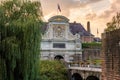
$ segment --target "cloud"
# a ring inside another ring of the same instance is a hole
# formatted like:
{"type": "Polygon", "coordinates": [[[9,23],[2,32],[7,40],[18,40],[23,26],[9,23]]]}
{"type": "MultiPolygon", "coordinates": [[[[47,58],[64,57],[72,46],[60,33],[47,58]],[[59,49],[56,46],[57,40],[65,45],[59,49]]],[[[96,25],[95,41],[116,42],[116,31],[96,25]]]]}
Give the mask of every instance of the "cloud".
{"type": "Polygon", "coordinates": [[[43,13],[45,16],[50,14],[54,12],[53,16],[54,15],[57,14],[57,4],[59,3],[60,6],[62,11],[61,14],[65,14],[63,15],[68,17],[70,15],[70,11],[71,9],[80,8],[84,8],[88,6],[90,5],[88,4],[98,3],[96,2],[104,1],[102,0],[41,0],[42,5],[43,13]]]}
{"type": "Polygon", "coordinates": [[[89,4],[90,3],[95,3],[101,1],[102,1],[104,0],[82,0],[89,4]]]}
{"type": "Polygon", "coordinates": [[[100,18],[110,18],[114,16],[117,12],[120,12],[120,0],[109,0],[111,3],[109,8],[102,13],[99,17],[100,18]]]}
{"type": "MultiPolygon", "coordinates": [[[[111,18],[119,11],[120,13],[120,0],[41,0],[42,7],[44,16],[46,19],[46,20],[51,17],[57,14],[57,6],[58,2],[62,11],[61,14],[64,16],[68,17],[72,22],[75,21],[82,23],[84,26],[84,27],[86,26],[86,22],[89,20],[91,23],[91,27],[93,35],[94,34],[96,34],[97,27],[99,29],[99,33],[102,33],[103,32],[105,27],[106,27],[106,23],[111,20],[111,18]]],[[[99,35],[100,37],[100,34],[99,35]]]]}
{"type": "Polygon", "coordinates": [[[92,20],[96,18],[97,14],[96,16],[96,13],[92,12],[94,13],[90,13],[86,14],[85,18],[88,20],[92,20]]]}

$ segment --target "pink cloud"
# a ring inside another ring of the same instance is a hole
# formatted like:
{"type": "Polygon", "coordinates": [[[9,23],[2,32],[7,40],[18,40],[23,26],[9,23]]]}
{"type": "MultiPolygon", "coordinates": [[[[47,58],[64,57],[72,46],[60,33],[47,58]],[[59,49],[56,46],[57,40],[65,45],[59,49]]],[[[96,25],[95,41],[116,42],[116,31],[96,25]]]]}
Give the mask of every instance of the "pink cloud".
{"type": "Polygon", "coordinates": [[[112,15],[114,15],[118,12],[120,12],[120,0],[111,0],[110,8],[104,11],[99,17],[100,18],[110,18],[114,16],[112,15]]]}

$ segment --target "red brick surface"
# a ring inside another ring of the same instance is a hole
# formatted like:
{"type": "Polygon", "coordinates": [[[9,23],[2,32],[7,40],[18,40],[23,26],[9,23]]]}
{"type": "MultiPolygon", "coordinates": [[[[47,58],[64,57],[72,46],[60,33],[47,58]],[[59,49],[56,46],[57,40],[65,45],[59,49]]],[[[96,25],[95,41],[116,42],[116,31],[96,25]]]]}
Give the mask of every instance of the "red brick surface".
{"type": "Polygon", "coordinates": [[[102,55],[102,61],[103,59],[102,64],[102,80],[120,80],[120,44],[119,46],[120,38],[120,29],[117,30],[106,33],[105,32],[102,36],[102,53],[101,57],[102,55]]]}

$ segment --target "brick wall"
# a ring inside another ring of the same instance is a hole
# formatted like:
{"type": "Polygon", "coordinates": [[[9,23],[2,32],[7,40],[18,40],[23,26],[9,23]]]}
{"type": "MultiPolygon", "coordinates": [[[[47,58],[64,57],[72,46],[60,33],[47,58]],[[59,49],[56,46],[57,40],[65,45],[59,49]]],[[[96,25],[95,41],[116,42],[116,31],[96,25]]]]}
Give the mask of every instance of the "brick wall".
{"type": "Polygon", "coordinates": [[[81,38],[82,42],[93,42],[94,40],[93,41],[94,36],[82,36],[81,38]]]}
{"type": "Polygon", "coordinates": [[[120,44],[119,46],[120,38],[120,29],[117,30],[105,33],[102,34],[102,56],[101,54],[102,58],[102,80],[120,80],[120,44]]]}

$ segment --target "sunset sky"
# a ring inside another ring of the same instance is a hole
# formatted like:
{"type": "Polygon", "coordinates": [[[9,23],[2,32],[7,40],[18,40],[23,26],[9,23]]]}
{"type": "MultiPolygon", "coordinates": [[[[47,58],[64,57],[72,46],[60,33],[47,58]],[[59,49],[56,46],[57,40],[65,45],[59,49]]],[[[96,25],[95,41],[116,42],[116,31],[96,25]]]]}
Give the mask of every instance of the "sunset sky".
{"type": "Polygon", "coordinates": [[[87,21],[90,21],[91,23],[91,31],[96,37],[97,35],[97,27],[99,32],[98,36],[100,37],[102,32],[103,32],[106,27],[106,23],[112,20],[110,19],[118,12],[120,12],[120,0],[41,0],[42,8],[45,21],[47,21],[49,18],[58,14],[57,11],[57,4],[59,4],[61,9],[61,13],[60,14],[64,16],[65,16],[70,19],[70,22],[74,22],[75,21],[82,24],[86,29],[86,25],[87,21]]]}
{"type": "MultiPolygon", "coordinates": [[[[33,1],[41,1],[43,14],[44,16],[44,20],[47,21],[48,21],[49,18],[58,14],[58,9],[57,4],[59,4],[61,9],[61,13],[59,13],[59,14],[67,17],[70,21],[71,22],[77,21],[75,22],[80,23],[84,26],[85,30],[86,28],[87,21],[90,21],[91,27],[91,33],[95,35],[96,37],[98,36],[101,37],[101,32],[102,34],[104,30],[107,26],[106,25],[107,22],[111,21],[113,16],[115,16],[117,12],[120,12],[120,0],[30,0],[33,1]],[[99,33],[97,36],[97,30],[97,28],[99,33]]],[[[6,1],[4,0],[0,0],[1,1],[6,1]]]]}

